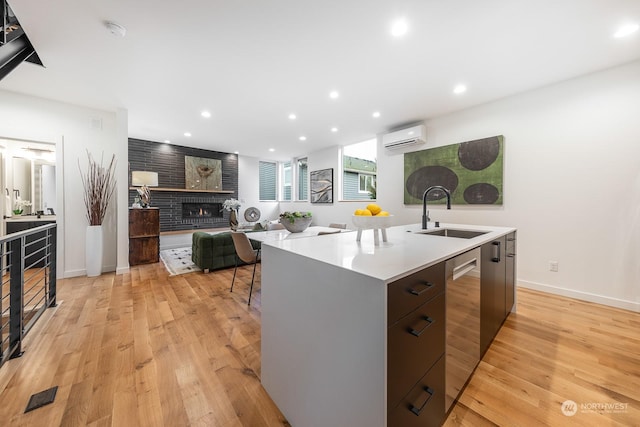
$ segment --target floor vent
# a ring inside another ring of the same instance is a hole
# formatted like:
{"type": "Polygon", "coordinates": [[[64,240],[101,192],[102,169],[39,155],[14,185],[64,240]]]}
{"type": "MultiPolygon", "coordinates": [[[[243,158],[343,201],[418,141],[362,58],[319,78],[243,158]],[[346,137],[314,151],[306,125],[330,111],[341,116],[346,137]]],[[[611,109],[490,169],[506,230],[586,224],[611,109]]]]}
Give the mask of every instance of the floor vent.
{"type": "Polygon", "coordinates": [[[27,406],[24,412],[26,413],[51,403],[54,401],[58,387],[59,386],[54,387],[49,389],[35,394],[31,396],[27,406]]]}

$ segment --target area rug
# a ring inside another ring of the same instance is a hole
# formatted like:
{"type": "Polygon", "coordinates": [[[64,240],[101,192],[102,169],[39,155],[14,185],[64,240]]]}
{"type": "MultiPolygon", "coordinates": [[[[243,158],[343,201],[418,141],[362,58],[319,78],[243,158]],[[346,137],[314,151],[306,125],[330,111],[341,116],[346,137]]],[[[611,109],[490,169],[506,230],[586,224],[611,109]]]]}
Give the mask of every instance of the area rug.
{"type": "Polygon", "coordinates": [[[194,272],[200,271],[202,270],[191,261],[191,256],[192,252],[190,247],[184,247],[186,248],[181,248],[162,250],[160,253],[160,257],[166,268],[169,272],[171,276],[194,272]]]}

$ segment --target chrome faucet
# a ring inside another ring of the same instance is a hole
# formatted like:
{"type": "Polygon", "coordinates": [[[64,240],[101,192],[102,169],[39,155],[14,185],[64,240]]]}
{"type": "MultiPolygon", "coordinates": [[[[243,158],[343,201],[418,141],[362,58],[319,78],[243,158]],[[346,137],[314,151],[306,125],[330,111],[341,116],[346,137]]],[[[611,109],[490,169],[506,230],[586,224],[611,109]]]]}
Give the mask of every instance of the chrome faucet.
{"type": "Polygon", "coordinates": [[[439,190],[443,191],[446,195],[447,199],[447,209],[451,210],[451,195],[449,190],[442,186],[438,185],[429,187],[424,193],[423,196],[423,206],[422,225],[422,229],[427,229],[427,224],[429,219],[427,207],[427,199],[428,193],[434,190],[439,190]]]}

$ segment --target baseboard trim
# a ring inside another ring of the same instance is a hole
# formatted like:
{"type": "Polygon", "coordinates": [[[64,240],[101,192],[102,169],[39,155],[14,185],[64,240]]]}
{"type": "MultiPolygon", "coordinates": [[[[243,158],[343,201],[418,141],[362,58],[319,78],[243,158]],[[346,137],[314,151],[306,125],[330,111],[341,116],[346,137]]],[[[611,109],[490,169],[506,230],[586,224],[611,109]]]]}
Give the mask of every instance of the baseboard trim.
{"type": "Polygon", "coordinates": [[[171,249],[181,249],[187,247],[191,247],[191,245],[181,244],[171,244],[163,246],[160,247],[160,251],[171,249]]]}
{"type": "Polygon", "coordinates": [[[126,267],[120,267],[116,269],[116,274],[118,275],[125,274],[130,272],[130,267],[128,266],[126,267]]]}
{"type": "Polygon", "coordinates": [[[640,313],[640,303],[636,302],[630,301],[584,292],[528,281],[524,280],[518,280],[518,286],[525,288],[553,294],[573,298],[584,301],[591,302],[622,309],[629,310],[635,312],[640,313]]]}

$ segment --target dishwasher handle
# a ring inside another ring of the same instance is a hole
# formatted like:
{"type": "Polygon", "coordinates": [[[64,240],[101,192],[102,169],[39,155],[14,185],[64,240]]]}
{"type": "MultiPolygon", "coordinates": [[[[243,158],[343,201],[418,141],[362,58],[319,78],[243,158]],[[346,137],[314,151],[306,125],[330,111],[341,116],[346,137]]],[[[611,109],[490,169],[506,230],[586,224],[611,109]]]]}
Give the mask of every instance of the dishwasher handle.
{"type": "Polygon", "coordinates": [[[477,258],[473,258],[458,266],[454,267],[452,273],[452,277],[454,281],[468,273],[478,267],[478,262],[477,258]]]}

